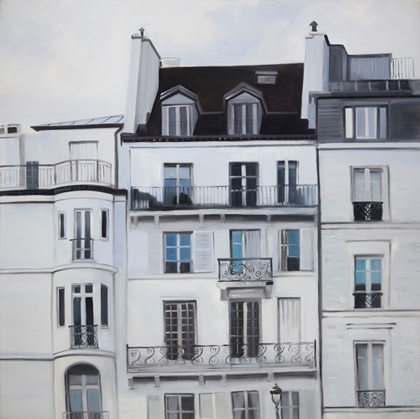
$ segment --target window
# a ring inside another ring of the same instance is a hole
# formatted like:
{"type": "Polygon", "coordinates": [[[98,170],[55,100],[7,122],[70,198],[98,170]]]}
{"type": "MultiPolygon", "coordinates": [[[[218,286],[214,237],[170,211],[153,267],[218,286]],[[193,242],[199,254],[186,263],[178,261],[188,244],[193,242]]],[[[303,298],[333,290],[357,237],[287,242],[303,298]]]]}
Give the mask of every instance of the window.
{"type": "Polygon", "coordinates": [[[103,209],[100,213],[101,217],[100,216],[101,228],[101,238],[106,239],[108,239],[108,211],[107,209],[103,209]]]}
{"type": "Polygon", "coordinates": [[[386,139],[387,135],[387,111],[386,107],[355,107],[353,108],[345,108],[345,138],[354,139],[362,139],[366,140],[373,139],[386,139]]]}
{"type": "Polygon", "coordinates": [[[165,396],[165,415],[166,419],[195,419],[194,406],[194,394],[170,394],[165,396]]]}
{"type": "Polygon", "coordinates": [[[299,393],[292,391],[282,392],[281,405],[282,419],[299,419],[299,393]]]}
{"type": "Polygon", "coordinates": [[[188,105],[178,105],[174,106],[162,106],[163,114],[163,135],[178,136],[187,136],[192,134],[191,129],[191,107],[188,105]]]}
{"type": "Polygon", "coordinates": [[[300,234],[299,230],[283,230],[281,233],[281,243],[282,263],[281,270],[294,271],[300,270],[300,234]]]}
{"type": "Polygon", "coordinates": [[[297,178],[298,162],[296,161],[279,161],[277,164],[277,176],[278,194],[277,199],[278,203],[286,203],[297,204],[298,202],[297,178]]]}
{"type": "Polygon", "coordinates": [[[167,350],[167,358],[171,360],[175,360],[179,358],[191,360],[194,354],[196,319],[195,313],[196,311],[196,301],[186,301],[184,302],[164,302],[165,332],[165,343],[167,350]]]}
{"type": "Polygon", "coordinates": [[[370,258],[357,256],[355,259],[355,291],[354,295],[355,299],[354,304],[354,308],[381,308],[382,284],[382,267],[381,269],[382,262],[382,258],[370,258]]]}
{"type": "Polygon", "coordinates": [[[102,410],[101,393],[100,378],[98,370],[92,366],[84,364],[72,367],[66,374],[66,384],[68,411],[75,414],[69,416],[76,418],[88,417],[91,418],[98,418],[102,417],[100,413],[102,410]],[[86,411],[86,416],[81,413],[86,411]]]}
{"type": "Polygon", "coordinates": [[[360,168],[355,168],[353,171],[353,199],[354,217],[356,221],[382,220],[383,209],[382,190],[382,177],[383,173],[382,169],[360,168]]]}
{"type": "Polygon", "coordinates": [[[258,391],[242,391],[238,392],[231,392],[232,401],[233,415],[233,419],[260,419],[260,408],[259,395],[258,391]]]}
{"type": "Polygon", "coordinates": [[[57,288],[57,304],[58,322],[58,326],[65,326],[65,289],[63,288],[57,288]]]}
{"type": "Polygon", "coordinates": [[[226,392],[219,392],[217,393],[203,393],[199,394],[200,412],[200,419],[228,419],[229,416],[226,392]]]}
{"type": "Polygon", "coordinates": [[[231,356],[237,358],[244,356],[251,357],[257,357],[259,350],[260,321],[259,302],[257,301],[231,301],[230,306],[230,334],[231,356]]]}
{"type": "Polygon", "coordinates": [[[167,205],[176,205],[187,206],[192,204],[191,197],[191,178],[192,164],[164,164],[164,203],[167,205]]]}
{"type": "Polygon", "coordinates": [[[313,271],[313,239],[312,235],[313,233],[311,228],[304,228],[297,230],[295,229],[279,230],[279,246],[280,250],[279,255],[279,270],[284,271],[313,271]]]}
{"type": "Polygon", "coordinates": [[[229,179],[230,187],[230,204],[235,207],[248,206],[257,206],[258,172],[258,163],[230,163],[230,175],[229,179]]]}
{"type": "Polygon", "coordinates": [[[75,210],[75,239],[73,239],[73,260],[80,260],[93,259],[93,241],[91,237],[91,210],[75,210]]]}
{"type": "Polygon", "coordinates": [[[37,161],[27,161],[26,164],[26,185],[27,189],[38,189],[39,187],[39,162],[37,161]]]}
{"type": "Polygon", "coordinates": [[[278,325],[279,329],[278,334],[280,343],[301,343],[301,303],[300,298],[278,298],[278,325]]]}
{"type": "Polygon", "coordinates": [[[192,272],[191,251],[191,233],[165,233],[165,273],[187,273],[192,272]]]}
{"type": "Polygon", "coordinates": [[[108,326],[108,287],[105,285],[101,284],[101,325],[104,326],[108,326]]]}
{"type": "Polygon", "coordinates": [[[358,405],[362,407],[378,407],[385,406],[384,372],[384,358],[383,354],[384,350],[384,344],[379,342],[368,342],[366,343],[356,343],[355,347],[357,374],[357,387],[358,405]]]}
{"type": "Polygon", "coordinates": [[[96,327],[94,324],[94,305],[93,284],[88,283],[86,284],[76,284],[72,286],[72,308],[73,324],[70,328],[71,334],[71,348],[97,348],[97,342],[96,327]]]}
{"type": "Polygon", "coordinates": [[[234,121],[233,125],[234,129],[233,134],[257,134],[258,107],[258,103],[246,103],[242,104],[233,104],[233,113],[234,121]]]}
{"type": "Polygon", "coordinates": [[[231,230],[230,232],[231,252],[231,256],[233,259],[252,258],[260,258],[260,230],[231,230]]]}
{"type": "Polygon", "coordinates": [[[59,239],[65,239],[66,237],[66,221],[65,212],[59,212],[58,217],[58,227],[59,239]]]}

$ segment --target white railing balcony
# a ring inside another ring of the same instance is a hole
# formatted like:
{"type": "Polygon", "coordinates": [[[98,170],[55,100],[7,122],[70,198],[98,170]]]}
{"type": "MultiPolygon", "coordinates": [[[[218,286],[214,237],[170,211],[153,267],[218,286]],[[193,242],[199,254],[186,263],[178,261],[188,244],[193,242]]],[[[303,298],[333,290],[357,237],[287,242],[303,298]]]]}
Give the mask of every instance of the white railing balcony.
{"type": "Polygon", "coordinates": [[[231,207],[235,208],[281,207],[308,207],[317,205],[317,190],[316,185],[283,185],[281,186],[259,186],[252,188],[233,188],[229,186],[194,186],[172,187],[147,187],[137,186],[131,188],[131,207],[132,211],[149,210],[165,210],[209,208],[220,208],[231,207]]]}
{"type": "Polygon", "coordinates": [[[91,183],[112,186],[112,167],[111,163],[99,160],[68,160],[53,164],[38,164],[38,162],[29,162],[25,165],[10,165],[0,166],[0,189],[36,189],[51,188],[65,184],[74,183],[91,183]]]}
{"type": "Polygon", "coordinates": [[[405,79],[415,79],[414,70],[414,59],[411,57],[404,57],[402,58],[395,58],[391,59],[390,67],[391,73],[391,78],[394,79],[404,80],[405,79]]]}

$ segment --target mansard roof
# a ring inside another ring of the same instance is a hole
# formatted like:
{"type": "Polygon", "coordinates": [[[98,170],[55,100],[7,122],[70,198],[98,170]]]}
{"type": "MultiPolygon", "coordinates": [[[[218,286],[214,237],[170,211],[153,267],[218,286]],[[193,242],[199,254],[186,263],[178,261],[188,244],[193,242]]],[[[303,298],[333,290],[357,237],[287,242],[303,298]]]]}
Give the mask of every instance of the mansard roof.
{"type": "Polygon", "coordinates": [[[259,135],[273,135],[277,136],[288,135],[304,135],[313,134],[314,130],[308,130],[307,120],[300,119],[303,76],[303,64],[278,64],[272,65],[234,66],[216,67],[177,67],[161,68],[159,76],[159,90],[147,125],[139,127],[138,136],[144,137],[151,136],[155,137],[161,135],[161,95],[180,86],[197,95],[201,111],[193,134],[199,136],[227,136],[227,126],[226,101],[230,99],[227,95],[242,85],[246,92],[247,85],[252,93],[258,92],[265,105],[265,110],[259,135]],[[277,76],[275,84],[261,84],[257,82],[257,75],[263,73],[277,76]]]}

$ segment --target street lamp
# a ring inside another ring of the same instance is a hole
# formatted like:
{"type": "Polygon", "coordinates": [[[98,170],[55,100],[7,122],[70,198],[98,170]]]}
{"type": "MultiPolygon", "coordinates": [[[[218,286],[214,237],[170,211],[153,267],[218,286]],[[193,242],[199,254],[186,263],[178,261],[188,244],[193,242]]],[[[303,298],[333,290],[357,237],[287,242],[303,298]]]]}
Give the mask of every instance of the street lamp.
{"type": "Polygon", "coordinates": [[[276,419],[280,419],[279,407],[282,397],[282,391],[280,387],[276,383],[270,391],[271,397],[275,407],[276,419]]]}

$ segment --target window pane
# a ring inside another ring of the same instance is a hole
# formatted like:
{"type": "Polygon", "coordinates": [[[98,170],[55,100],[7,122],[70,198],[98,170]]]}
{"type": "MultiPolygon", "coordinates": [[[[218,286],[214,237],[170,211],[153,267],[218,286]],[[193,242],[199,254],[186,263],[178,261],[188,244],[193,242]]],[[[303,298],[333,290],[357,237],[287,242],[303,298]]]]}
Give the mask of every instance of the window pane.
{"type": "Polygon", "coordinates": [[[59,288],[58,291],[58,322],[59,326],[64,326],[65,324],[65,292],[64,288],[59,288]]]}
{"type": "Polygon", "coordinates": [[[166,396],[166,406],[168,411],[178,411],[179,409],[178,400],[178,396],[166,396]]]}
{"type": "Polygon", "coordinates": [[[188,122],[187,111],[187,107],[183,106],[181,107],[180,108],[180,134],[183,135],[188,135],[188,122]]]}
{"type": "Polygon", "coordinates": [[[169,135],[176,135],[176,108],[174,107],[169,107],[168,111],[168,115],[169,121],[168,120],[169,130],[169,135]]]}
{"type": "Polygon", "coordinates": [[[82,393],[81,389],[70,389],[69,393],[70,403],[70,410],[73,412],[78,412],[83,411],[83,408],[82,393]]]}
{"type": "Polygon", "coordinates": [[[254,392],[254,391],[248,393],[248,407],[253,408],[259,408],[259,396],[258,392],[254,392]]]}
{"type": "Polygon", "coordinates": [[[164,165],[164,175],[165,179],[176,179],[177,175],[177,170],[176,165],[164,165]]]}
{"type": "Polygon", "coordinates": [[[345,137],[348,138],[353,138],[353,109],[351,108],[346,108],[345,111],[345,137]]]}
{"type": "Polygon", "coordinates": [[[177,261],[177,249],[175,248],[166,248],[166,261],[177,261]]]}
{"type": "Polygon", "coordinates": [[[239,408],[244,408],[245,404],[245,400],[244,393],[242,392],[232,392],[232,404],[234,409],[239,408]]]}
{"type": "Polygon", "coordinates": [[[184,247],[180,249],[180,260],[183,261],[190,261],[191,259],[190,252],[190,248],[188,247],[184,247]]]}
{"type": "Polygon", "coordinates": [[[95,388],[91,389],[87,389],[87,399],[88,411],[93,411],[93,412],[97,411],[101,411],[100,394],[99,389],[95,388]]]}
{"type": "Polygon", "coordinates": [[[190,166],[180,166],[179,169],[179,178],[182,179],[190,179],[190,166]]]}
{"type": "Polygon", "coordinates": [[[381,179],[382,175],[381,171],[375,171],[371,170],[370,173],[370,180],[371,186],[370,184],[371,194],[371,200],[375,202],[379,201],[379,203],[382,199],[381,198],[381,179]]]}
{"type": "Polygon", "coordinates": [[[81,298],[79,297],[77,297],[73,299],[73,319],[74,325],[81,325],[81,298]]]}
{"type": "Polygon", "coordinates": [[[180,245],[183,246],[190,246],[190,241],[191,235],[189,234],[180,234],[180,245]]]}
{"type": "Polygon", "coordinates": [[[85,292],[88,293],[92,293],[93,291],[93,285],[91,284],[86,284],[85,287],[85,292]]]}
{"type": "Polygon", "coordinates": [[[373,367],[372,376],[372,380],[373,380],[372,384],[373,390],[379,390],[384,389],[383,372],[383,344],[372,344],[372,369],[373,367]]]}
{"type": "Polygon", "coordinates": [[[366,137],[371,138],[377,138],[376,132],[377,128],[377,108],[366,108],[367,121],[366,124],[366,137]]]}
{"type": "Polygon", "coordinates": [[[166,246],[176,246],[177,242],[176,237],[178,235],[174,234],[166,234],[166,246]]]}
{"type": "Polygon", "coordinates": [[[355,109],[356,119],[356,138],[365,138],[366,136],[366,125],[365,108],[357,108],[355,109]]]}
{"type": "Polygon", "coordinates": [[[358,380],[358,390],[369,390],[368,375],[368,358],[367,360],[368,351],[367,344],[357,344],[356,347],[357,366],[358,380]]]}
{"type": "Polygon", "coordinates": [[[80,293],[80,285],[73,285],[72,291],[74,292],[72,293],[80,293]]]}
{"type": "Polygon", "coordinates": [[[194,397],[192,396],[181,396],[181,402],[182,410],[185,411],[194,411],[194,397]]]}
{"type": "Polygon", "coordinates": [[[92,325],[94,324],[93,305],[93,298],[91,297],[86,297],[85,301],[86,311],[86,325],[92,325]]]}
{"type": "Polygon", "coordinates": [[[379,137],[384,140],[387,136],[387,113],[386,108],[380,108],[379,123],[380,129],[380,133],[379,137]]]}
{"type": "Polygon", "coordinates": [[[60,213],[59,216],[59,237],[61,238],[65,238],[65,215],[64,213],[60,213]]]}

